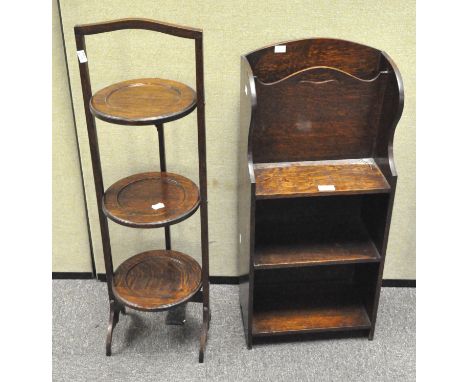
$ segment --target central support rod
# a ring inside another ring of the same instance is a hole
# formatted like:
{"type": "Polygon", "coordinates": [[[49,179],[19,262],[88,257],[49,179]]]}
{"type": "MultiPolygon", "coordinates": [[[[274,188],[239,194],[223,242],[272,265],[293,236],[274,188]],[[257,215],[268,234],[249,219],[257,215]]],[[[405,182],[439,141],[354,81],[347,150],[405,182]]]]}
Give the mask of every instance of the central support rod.
{"type": "MultiPolygon", "coordinates": [[[[161,172],[165,172],[167,171],[166,167],[165,148],[164,131],[164,127],[162,123],[160,124],[156,124],[156,126],[158,134],[159,148],[160,164],[160,170],[161,172]]],[[[167,250],[171,250],[171,241],[170,228],[171,227],[168,226],[164,227],[165,233],[165,240],[166,248],[167,250]]]]}

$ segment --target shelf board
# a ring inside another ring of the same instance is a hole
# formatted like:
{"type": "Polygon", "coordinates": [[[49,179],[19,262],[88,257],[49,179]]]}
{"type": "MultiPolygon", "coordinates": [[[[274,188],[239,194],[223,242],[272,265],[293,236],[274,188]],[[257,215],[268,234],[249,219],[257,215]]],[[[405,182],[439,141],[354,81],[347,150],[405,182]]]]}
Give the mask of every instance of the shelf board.
{"type": "Polygon", "coordinates": [[[137,228],[156,228],[177,223],[191,216],[197,209],[200,203],[199,188],[190,180],[180,175],[166,172],[148,172],[134,175],[120,180],[112,185],[105,193],[103,200],[103,210],[107,217],[119,224],[137,228]]]}
{"type": "Polygon", "coordinates": [[[255,293],[253,315],[252,332],[253,336],[270,336],[331,331],[345,331],[370,329],[371,325],[368,315],[357,290],[350,284],[336,285],[324,285],[313,287],[306,285],[302,286],[296,285],[293,289],[290,284],[286,286],[280,284],[275,286],[256,286],[260,291],[255,293]]]}
{"type": "Polygon", "coordinates": [[[352,223],[337,225],[330,229],[328,226],[318,226],[310,232],[295,231],[292,227],[290,233],[286,232],[283,237],[276,235],[272,235],[271,242],[265,243],[257,243],[254,254],[254,269],[284,268],[323,265],[376,262],[380,261],[380,256],[373,242],[363,224],[357,220],[352,223]]]}
{"type": "Polygon", "coordinates": [[[183,117],[195,109],[196,105],[196,92],[188,86],[179,82],[156,78],[145,78],[120,82],[109,86],[96,92],[90,102],[90,109],[94,116],[100,119],[111,123],[127,125],[152,125],[171,121],[183,117]]]}
{"type": "Polygon", "coordinates": [[[254,169],[256,181],[256,199],[262,199],[285,198],[351,194],[389,193],[390,187],[386,179],[372,158],[359,159],[298,162],[264,163],[254,164],[254,169]],[[319,190],[319,186],[334,186],[335,191],[319,190]]]}
{"type": "Polygon", "coordinates": [[[114,273],[113,286],[113,291],[116,297],[122,304],[141,311],[161,311],[174,307],[190,300],[201,287],[201,267],[193,258],[180,252],[168,250],[154,250],[141,253],[130,258],[123,262],[114,273]]]}

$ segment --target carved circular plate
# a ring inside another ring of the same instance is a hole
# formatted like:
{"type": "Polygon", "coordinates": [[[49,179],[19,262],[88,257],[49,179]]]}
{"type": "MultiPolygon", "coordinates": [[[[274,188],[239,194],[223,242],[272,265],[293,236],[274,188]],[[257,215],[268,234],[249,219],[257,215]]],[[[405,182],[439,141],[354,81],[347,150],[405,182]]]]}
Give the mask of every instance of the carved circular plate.
{"type": "Polygon", "coordinates": [[[113,290],[117,299],[124,304],[138,310],[149,311],[165,310],[188,301],[201,287],[201,268],[197,261],[187,255],[180,252],[168,250],[154,250],[141,253],[132,257],[121,264],[114,273],[113,290]]]}
{"type": "Polygon", "coordinates": [[[195,183],[181,175],[165,172],[148,172],[134,175],[120,180],[108,188],[103,197],[103,208],[105,215],[117,223],[127,226],[139,228],[156,228],[177,223],[191,216],[196,210],[200,203],[199,190],[195,183]]]}
{"type": "Polygon", "coordinates": [[[108,122],[127,125],[144,125],[167,122],[183,117],[193,111],[196,106],[196,94],[194,90],[188,86],[179,82],[169,80],[154,78],[130,80],[111,85],[95,93],[90,102],[90,108],[92,113],[98,118],[108,122]]]}

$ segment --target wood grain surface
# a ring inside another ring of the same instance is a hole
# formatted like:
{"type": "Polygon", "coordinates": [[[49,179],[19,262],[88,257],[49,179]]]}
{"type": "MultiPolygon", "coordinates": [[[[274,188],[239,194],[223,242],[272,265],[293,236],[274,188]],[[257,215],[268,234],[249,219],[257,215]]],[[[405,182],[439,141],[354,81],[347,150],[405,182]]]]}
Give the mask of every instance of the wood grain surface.
{"type": "Polygon", "coordinates": [[[125,81],[111,85],[95,93],[90,102],[91,112],[98,118],[115,124],[132,125],[145,125],[168,122],[182,117],[193,111],[196,106],[196,92],[187,85],[175,81],[156,78],[145,78],[125,81]]]}
{"type": "Polygon", "coordinates": [[[102,22],[86,24],[76,25],[74,29],[76,35],[90,35],[130,29],[137,29],[153,31],[162,33],[183,38],[194,39],[199,39],[203,37],[203,32],[201,29],[170,23],[144,18],[122,18],[124,19],[119,19],[102,22]]]}
{"type": "Polygon", "coordinates": [[[372,158],[367,158],[360,160],[343,160],[277,163],[261,164],[254,164],[256,183],[256,195],[257,199],[270,198],[281,198],[326,195],[341,194],[378,193],[390,191],[390,186],[372,158]],[[335,191],[319,191],[318,185],[335,185],[335,191]]]}
{"type": "Polygon", "coordinates": [[[158,311],[165,310],[188,301],[201,288],[201,267],[193,258],[180,252],[164,250],[154,250],[141,253],[130,258],[121,264],[115,272],[113,290],[117,299],[122,303],[134,309],[145,311],[158,311]]]}
{"type": "Polygon", "coordinates": [[[274,231],[270,231],[272,237],[269,241],[263,240],[256,243],[254,258],[254,269],[264,269],[298,267],[306,266],[374,262],[378,262],[380,257],[375,245],[363,224],[356,219],[352,222],[345,222],[341,225],[338,220],[331,228],[329,224],[321,224],[310,225],[308,230],[294,225],[278,234],[274,231]]]}
{"type": "Polygon", "coordinates": [[[282,284],[274,285],[260,285],[255,295],[253,319],[253,336],[263,336],[325,331],[358,330],[369,329],[371,324],[365,308],[353,286],[346,284],[329,285],[325,284],[312,287],[306,284],[293,284],[286,285],[282,284]]]}
{"type": "Polygon", "coordinates": [[[129,18],[74,26],[77,51],[86,52],[85,36],[129,29],[149,30],[193,40],[195,50],[196,91],[179,82],[154,78],[125,81],[98,91],[93,98],[87,60],[79,63],[80,74],[98,207],[111,315],[105,354],[110,355],[112,335],[120,310],[114,310],[116,299],[128,299],[127,304],[141,310],[162,310],[190,300],[203,303],[203,321],[200,338],[199,362],[203,362],[207,343],[211,313],[209,301],[209,256],[205,110],[203,48],[203,30],[143,18],[129,18]],[[96,128],[95,117],[113,123],[127,125],[157,125],[160,143],[161,173],[138,174],[124,179],[116,183],[105,194],[96,128]],[[165,172],[165,163],[163,123],[175,120],[188,114],[197,107],[197,134],[199,179],[200,189],[191,181],[181,176],[165,172]],[[154,251],[135,256],[119,267],[115,279],[106,214],[111,219],[123,225],[141,228],[165,227],[166,251],[154,251]],[[191,216],[200,207],[202,269],[193,259],[171,250],[169,225],[177,223],[191,216]],[[156,208],[160,203],[162,208],[156,208]]]}
{"type": "Polygon", "coordinates": [[[319,66],[325,66],[337,68],[359,77],[366,78],[372,78],[377,73],[381,52],[377,49],[352,42],[338,39],[318,38],[312,38],[300,40],[283,42],[279,42],[273,46],[264,47],[248,54],[247,56],[252,69],[255,75],[263,82],[271,82],[276,81],[290,74],[310,67],[319,66]],[[275,53],[275,45],[286,45],[286,52],[282,54],[275,53]]]}
{"type": "Polygon", "coordinates": [[[254,269],[261,269],[303,267],[320,266],[358,263],[379,262],[380,256],[373,237],[367,226],[367,220],[362,205],[369,205],[369,200],[386,194],[374,194],[372,195],[332,196],[321,198],[299,198],[265,199],[257,201],[254,260],[254,269]]]}
{"type": "Polygon", "coordinates": [[[256,80],[257,104],[254,120],[256,128],[252,131],[252,142],[253,162],[285,162],[372,157],[373,149],[377,131],[381,101],[381,92],[385,85],[387,75],[383,71],[370,80],[364,80],[334,68],[314,67],[293,74],[273,83],[266,83],[256,80]]]}
{"type": "Polygon", "coordinates": [[[200,198],[198,187],[190,180],[180,175],[166,172],[148,172],[134,175],[120,180],[108,188],[103,199],[103,208],[106,215],[116,223],[137,228],[156,228],[177,223],[191,216],[197,209],[200,203],[200,198]],[[152,207],[159,203],[163,203],[164,207],[156,209],[152,207]]]}
{"type": "Polygon", "coordinates": [[[248,349],[252,346],[253,337],[322,331],[361,330],[372,340],[374,331],[397,177],[393,157],[393,136],[403,108],[403,84],[398,68],[384,51],[353,42],[326,38],[312,38],[282,42],[253,51],[241,58],[241,125],[239,178],[243,185],[239,189],[239,227],[249,228],[248,232],[239,228],[239,265],[243,267],[240,285],[240,302],[248,349]],[[342,284],[341,288],[327,288],[332,280],[342,284]]]}

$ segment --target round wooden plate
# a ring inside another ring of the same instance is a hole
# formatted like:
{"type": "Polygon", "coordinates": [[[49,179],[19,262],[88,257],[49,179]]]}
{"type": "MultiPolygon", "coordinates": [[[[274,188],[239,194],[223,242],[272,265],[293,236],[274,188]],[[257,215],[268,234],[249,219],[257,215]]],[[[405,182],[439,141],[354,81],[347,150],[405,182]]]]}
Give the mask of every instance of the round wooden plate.
{"type": "Polygon", "coordinates": [[[134,175],[120,180],[108,188],[103,198],[103,208],[105,215],[117,223],[127,226],[138,228],[156,228],[177,223],[191,216],[197,209],[200,203],[199,188],[190,180],[180,175],[166,172],[148,172],[134,175]]]}
{"type": "Polygon", "coordinates": [[[116,297],[120,302],[134,309],[145,311],[158,311],[165,310],[188,301],[201,287],[201,268],[197,261],[187,255],[180,252],[168,250],[154,250],[141,253],[132,257],[121,264],[114,273],[113,290],[116,297]]]}
{"type": "Polygon", "coordinates": [[[194,90],[188,86],[182,83],[174,81],[156,78],[147,78],[145,79],[136,79],[117,83],[100,90],[91,98],[90,105],[91,112],[98,118],[105,121],[118,124],[129,125],[145,125],[168,122],[182,117],[188,114],[196,108],[196,94],[194,90]]]}

